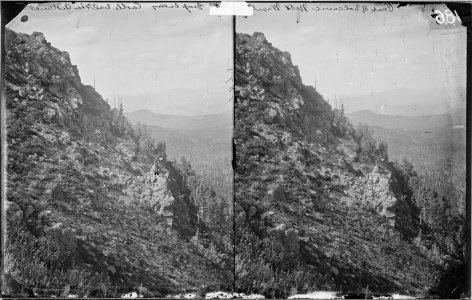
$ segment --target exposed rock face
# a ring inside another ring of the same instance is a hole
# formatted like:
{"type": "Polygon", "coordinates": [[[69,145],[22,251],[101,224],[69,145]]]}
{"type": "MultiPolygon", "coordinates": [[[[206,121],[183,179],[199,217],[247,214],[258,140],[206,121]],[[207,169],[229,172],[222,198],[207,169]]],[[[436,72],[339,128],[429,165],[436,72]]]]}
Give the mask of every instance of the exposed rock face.
{"type": "MultiPolygon", "coordinates": [[[[342,129],[331,107],[315,89],[302,83],[298,67],[292,64],[290,54],[274,48],[260,32],[253,35],[236,34],[235,105],[235,135],[236,153],[235,194],[237,206],[243,208],[236,213],[239,232],[249,230],[258,236],[262,244],[268,239],[276,240],[286,251],[287,259],[296,259],[295,265],[301,265],[304,271],[315,272],[332,278],[338,288],[349,289],[369,288],[388,291],[397,290],[420,292],[419,286],[426,287],[432,279],[426,270],[432,270],[431,265],[411,247],[404,247],[418,232],[418,215],[402,176],[391,163],[378,159],[378,163],[361,162],[357,153],[361,143],[356,140],[353,127],[348,123],[342,129]],[[408,260],[409,267],[404,268],[397,265],[400,256],[408,260]]],[[[245,246],[236,246],[237,253],[243,253],[245,246]]],[[[290,266],[285,266],[283,272],[290,271],[290,266]]]]}
{"type": "Polygon", "coordinates": [[[36,39],[36,41],[40,42],[41,43],[47,43],[46,39],[45,38],[43,33],[39,32],[33,32],[31,36],[36,39]]]}
{"type": "Polygon", "coordinates": [[[156,217],[161,217],[164,225],[162,229],[169,233],[171,228],[188,237],[193,236],[196,232],[196,209],[190,201],[190,193],[184,182],[182,177],[169,162],[162,162],[158,172],[152,169],[140,177],[133,181],[125,191],[125,198],[132,199],[150,207],[156,213],[156,217]]]}
{"type": "Polygon", "coordinates": [[[50,236],[61,252],[75,254],[75,260],[94,271],[106,273],[118,287],[124,289],[142,284],[152,291],[169,292],[198,287],[206,282],[221,279],[221,274],[214,270],[215,266],[189,244],[189,240],[196,231],[196,213],[189,191],[182,178],[171,162],[163,161],[159,175],[149,172],[152,164],[139,147],[136,134],[118,109],[114,109],[90,86],[83,85],[76,66],[72,65],[68,53],[52,47],[41,33],[35,33],[31,36],[6,29],[5,81],[7,102],[8,182],[7,216],[9,225],[24,224],[36,236],[50,236]]]}

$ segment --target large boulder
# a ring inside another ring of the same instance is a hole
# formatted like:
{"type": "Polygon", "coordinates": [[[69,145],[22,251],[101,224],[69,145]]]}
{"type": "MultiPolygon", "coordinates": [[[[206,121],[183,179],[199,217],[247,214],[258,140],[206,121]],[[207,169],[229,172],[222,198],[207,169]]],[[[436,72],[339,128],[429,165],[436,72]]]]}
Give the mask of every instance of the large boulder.
{"type": "Polygon", "coordinates": [[[43,33],[34,31],[31,35],[34,39],[40,43],[47,44],[47,41],[43,33]]]}
{"type": "Polygon", "coordinates": [[[27,219],[29,218],[34,211],[34,208],[30,205],[28,205],[27,209],[26,209],[24,218],[27,219]]]}
{"type": "Polygon", "coordinates": [[[270,108],[269,110],[268,108],[267,114],[267,118],[269,121],[273,121],[276,117],[277,115],[277,111],[274,109],[270,108]]]}
{"type": "Polygon", "coordinates": [[[276,185],[268,190],[267,194],[275,201],[278,202],[286,202],[287,200],[287,196],[284,190],[280,185],[276,185]]]}
{"type": "Polygon", "coordinates": [[[6,201],[5,206],[7,221],[10,224],[14,225],[18,225],[23,220],[23,216],[24,214],[20,207],[15,203],[10,201],[6,201]]]}
{"type": "Polygon", "coordinates": [[[275,227],[267,229],[267,234],[274,238],[287,250],[294,253],[298,252],[300,248],[298,234],[296,230],[292,228],[287,228],[286,224],[280,224],[275,227]]]}
{"type": "Polygon", "coordinates": [[[77,245],[75,239],[75,235],[72,229],[68,227],[69,228],[64,228],[63,223],[57,223],[52,226],[48,227],[44,229],[46,236],[50,237],[55,242],[56,248],[62,254],[66,255],[71,253],[77,249],[77,245]]]}
{"type": "Polygon", "coordinates": [[[260,32],[254,32],[253,37],[260,43],[267,43],[267,41],[264,34],[260,32]]]}
{"type": "Polygon", "coordinates": [[[9,273],[7,271],[6,273],[2,272],[1,277],[2,296],[4,293],[5,295],[21,297],[28,297],[23,286],[9,273]]]}

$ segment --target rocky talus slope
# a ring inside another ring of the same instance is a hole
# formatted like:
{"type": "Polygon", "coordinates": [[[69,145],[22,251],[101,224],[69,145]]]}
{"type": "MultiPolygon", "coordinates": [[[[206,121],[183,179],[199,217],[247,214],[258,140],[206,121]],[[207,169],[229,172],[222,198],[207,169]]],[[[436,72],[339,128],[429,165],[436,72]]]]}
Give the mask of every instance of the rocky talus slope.
{"type": "Polygon", "coordinates": [[[197,218],[190,191],[176,167],[166,160],[165,151],[140,140],[142,136],[130,126],[118,109],[113,109],[91,86],[83,85],[76,66],[72,65],[68,53],[52,47],[40,33],[28,35],[6,29],[5,84],[8,155],[7,210],[9,227],[23,225],[37,238],[48,236],[53,239],[61,254],[70,255],[82,268],[107,275],[115,290],[124,290],[141,284],[158,296],[164,293],[196,289],[210,282],[221,282],[227,279],[225,273],[203,255],[190,241],[197,231],[197,218]],[[158,156],[162,157],[155,171],[151,172],[152,162],[158,156]]]}
{"type": "Polygon", "coordinates": [[[242,290],[255,290],[274,296],[287,296],[290,290],[300,292],[312,289],[358,290],[367,288],[372,291],[413,293],[420,295],[431,285],[435,272],[434,266],[413,242],[418,233],[418,214],[404,175],[394,164],[377,154],[364,159],[361,140],[348,120],[339,115],[339,111],[332,108],[315,89],[302,83],[298,67],[292,64],[290,54],[277,49],[270,44],[261,32],[252,35],[236,34],[235,105],[235,134],[236,156],[235,185],[237,237],[246,244],[236,244],[236,287],[242,290]],[[301,274],[313,274],[314,279],[299,286],[295,283],[285,286],[272,284],[279,281],[278,274],[293,278],[301,274]],[[276,253],[267,253],[263,247],[269,243],[276,253]],[[252,266],[261,264],[262,272],[252,272],[252,266]],[[257,273],[267,274],[260,277],[257,273]]]}

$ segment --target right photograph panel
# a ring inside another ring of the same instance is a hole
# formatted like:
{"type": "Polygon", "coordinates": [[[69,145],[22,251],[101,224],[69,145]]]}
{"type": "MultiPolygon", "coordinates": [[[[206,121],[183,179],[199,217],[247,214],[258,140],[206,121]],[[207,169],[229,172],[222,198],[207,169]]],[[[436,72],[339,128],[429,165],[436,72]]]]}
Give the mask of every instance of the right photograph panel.
{"type": "Polygon", "coordinates": [[[235,221],[235,288],[240,292],[274,298],[363,298],[367,299],[425,297],[459,298],[471,294],[467,291],[466,178],[466,27],[462,26],[459,11],[445,5],[413,5],[403,6],[379,4],[254,3],[254,16],[236,18],[235,53],[235,221]]]}

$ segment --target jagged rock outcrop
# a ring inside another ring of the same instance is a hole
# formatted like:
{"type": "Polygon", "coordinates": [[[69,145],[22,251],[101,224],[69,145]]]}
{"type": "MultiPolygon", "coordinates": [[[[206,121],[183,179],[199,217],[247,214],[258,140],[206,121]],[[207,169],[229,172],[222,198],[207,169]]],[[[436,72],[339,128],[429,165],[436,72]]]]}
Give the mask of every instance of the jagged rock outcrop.
{"type": "Polygon", "coordinates": [[[8,145],[8,178],[7,213],[9,226],[24,226],[37,238],[51,238],[59,252],[69,255],[84,269],[105,274],[119,290],[141,285],[158,294],[195,289],[208,282],[222,280],[221,272],[189,241],[196,231],[196,212],[190,192],[178,170],[171,163],[164,160],[159,175],[149,174],[154,156],[166,154],[154,146],[139,144],[139,136],[117,107],[113,109],[92,86],[82,85],[77,66],[71,64],[69,54],[52,47],[41,32],[31,36],[5,29],[5,75],[7,141],[8,145]]]}
{"type": "Polygon", "coordinates": [[[157,169],[158,172],[152,168],[150,171],[132,181],[124,192],[123,198],[132,200],[149,207],[156,213],[156,217],[161,217],[164,225],[162,229],[169,233],[170,229],[174,229],[185,236],[189,237],[195,234],[197,229],[196,218],[196,209],[190,200],[190,193],[184,182],[182,177],[170,163],[164,160],[157,169]]]}
{"type": "MultiPolygon", "coordinates": [[[[411,200],[411,193],[401,174],[392,163],[379,156],[366,160],[362,153],[362,144],[353,126],[338,111],[332,108],[314,88],[303,84],[298,67],[292,64],[290,54],[274,48],[260,32],[252,35],[236,34],[235,103],[235,137],[236,153],[235,194],[237,206],[237,230],[242,237],[246,231],[257,235],[260,245],[275,243],[281,250],[280,270],[275,266],[273,255],[265,259],[262,254],[252,263],[244,264],[252,254],[246,245],[236,245],[238,267],[242,270],[261,261],[274,265],[272,274],[298,274],[299,269],[332,279],[335,285],[333,289],[360,289],[366,287],[381,291],[407,291],[413,293],[422,293],[432,281],[432,264],[417,251],[411,241],[418,233],[418,214],[411,200]]],[[[241,282],[246,280],[251,288],[262,290],[271,283],[266,282],[258,286],[257,282],[266,280],[241,270],[241,282]]]]}

